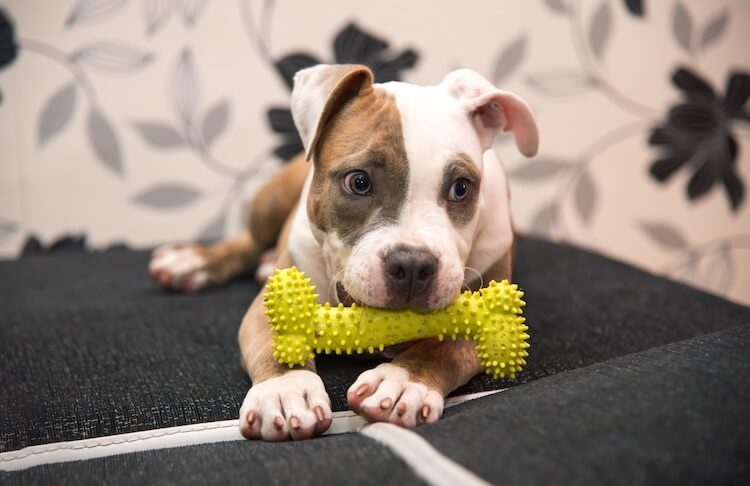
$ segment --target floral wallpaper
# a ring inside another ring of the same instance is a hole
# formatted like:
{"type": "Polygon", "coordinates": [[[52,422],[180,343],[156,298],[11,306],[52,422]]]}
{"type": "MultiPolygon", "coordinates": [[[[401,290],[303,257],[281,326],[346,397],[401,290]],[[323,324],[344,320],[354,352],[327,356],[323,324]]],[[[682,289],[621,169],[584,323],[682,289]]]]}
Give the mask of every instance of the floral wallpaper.
{"type": "Polygon", "coordinates": [[[121,243],[138,249],[167,241],[213,240],[237,231],[244,222],[244,206],[264,179],[302,149],[288,108],[291,78],[298,69],[321,62],[369,64],[378,79],[433,84],[457,66],[475,69],[499,86],[525,98],[536,111],[542,137],[541,153],[533,160],[523,159],[503,137],[496,146],[510,174],[516,225],[523,232],[580,245],[741,302],[750,303],[750,217],[745,190],[750,173],[750,62],[749,3],[744,1],[566,0],[446,2],[384,0],[378,3],[185,0],[0,0],[0,255],[8,259],[39,248],[76,244],[98,249],[121,243]]]}

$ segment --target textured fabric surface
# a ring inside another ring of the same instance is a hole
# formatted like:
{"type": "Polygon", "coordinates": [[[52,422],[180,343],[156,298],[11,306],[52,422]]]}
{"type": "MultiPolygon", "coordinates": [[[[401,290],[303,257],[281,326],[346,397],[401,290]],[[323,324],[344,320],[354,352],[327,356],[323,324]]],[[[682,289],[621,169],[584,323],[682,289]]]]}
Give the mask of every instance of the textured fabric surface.
{"type": "Polygon", "coordinates": [[[129,485],[158,484],[203,485],[251,484],[256,485],[289,484],[297,485],[316,484],[336,485],[341,484],[375,485],[402,484],[424,484],[405,463],[386,448],[360,434],[344,434],[307,441],[280,443],[268,443],[252,441],[239,441],[142,452],[69,463],[46,465],[20,471],[0,473],[0,481],[3,485],[24,484],[62,484],[81,485],[118,484],[129,485]]]}
{"type": "Polygon", "coordinates": [[[494,483],[510,485],[555,484],[644,484],[667,485],[708,484],[750,484],[750,361],[747,356],[750,345],[750,324],[745,326],[702,336],[556,375],[448,410],[440,422],[416,430],[440,451],[494,483]]]}
{"type": "MultiPolygon", "coordinates": [[[[146,273],[148,253],[115,250],[96,254],[77,253],[31,256],[20,261],[0,263],[0,364],[0,452],[31,445],[130,432],[155,428],[234,418],[250,382],[241,371],[236,336],[239,322],[259,286],[247,279],[222,288],[190,296],[163,293],[150,282],[146,273]]],[[[515,279],[527,293],[526,313],[531,327],[531,353],[528,367],[515,383],[478,377],[458,392],[464,393],[512,385],[750,321],[750,310],[593,254],[562,245],[530,239],[521,241],[515,279]]],[[[346,407],[344,393],[359,371],[375,364],[377,360],[326,357],[317,364],[337,411],[346,407]]]]}

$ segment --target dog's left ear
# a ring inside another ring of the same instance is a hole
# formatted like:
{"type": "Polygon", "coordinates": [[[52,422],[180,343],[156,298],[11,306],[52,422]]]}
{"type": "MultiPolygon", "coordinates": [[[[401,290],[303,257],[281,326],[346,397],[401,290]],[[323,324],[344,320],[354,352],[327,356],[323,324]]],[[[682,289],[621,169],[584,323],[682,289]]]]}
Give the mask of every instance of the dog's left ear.
{"type": "Polygon", "coordinates": [[[329,65],[321,64],[298,71],[295,75],[291,104],[293,118],[304,145],[306,160],[310,160],[314,153],[326,125],[335,114],[347,103],[354,98],[372,89],[373,79],[373,74],[370,69],[363,65],[329,65]]]}
{"type": "Polygon", "coordinates": [[[534,116],[529,106],[520,98],[512,93],[495,88],[490,82],[474,71],[467,69],[461,69],[449,73],[440,84],[451,94],[461,101],[470,117],[478,136],[483,150],[489,149],[493,144],[495,137],[500,131],[507,132],[512,132],[519,150],[525,157],[532,157],[537,153],[539,141],[538,131],[534,116]]]}

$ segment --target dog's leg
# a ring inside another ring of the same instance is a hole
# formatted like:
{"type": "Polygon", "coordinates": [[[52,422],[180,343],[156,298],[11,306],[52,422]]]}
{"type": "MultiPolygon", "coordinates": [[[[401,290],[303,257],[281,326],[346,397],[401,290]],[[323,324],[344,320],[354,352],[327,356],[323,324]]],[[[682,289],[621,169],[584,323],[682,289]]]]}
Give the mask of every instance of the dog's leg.
{"type": "MultiPolygon", "coordinates": [[[[239,413],[240,432],[245,438],[276,441],[290,439],[303,439],[322,433],[330,427],[332,420],[330,401],[322,381],[315,371],[314,360],[309,360],[304,369],[296,368],[292,370],[279,364],[273,355],[271,326],[264,312],[263,296],[258,294],[243,320],[238,334],[243,366],[248,373],[253,383],[244,400],[239,413]]],[[[294,263],[286,250],[294,210],[279,235],[278,247],[281,251],[276,263],[284,268],[294,263]]]]}
{"type": "MultiPolygon", "coordinates": [[[[207,246],[194,244],[178,245],[165,245],[155,250],[149,265],[149,271],[152,278],[164,288],[189,292],[211,286],[223,284],[235,276],[252,271],[261,263],[262,255],[274,254],[272,248],[278,239],[284,225],[297,201],[310,166],[301,155],[286,165],[262,186],[249,205],[247,213],[248,217],[247,229],[234,238],[207,246]]],[[[274,262],[264,262],[266,271],[274,262]]]]}
{"type": "Polygon", "coordinates": [[[436,338],[418,342],[394,358],[391,363],[385,363],[362,373],[348,391],[347,398],[350,408],[369,421],[385,421],[411,428],[424,423],[436,422],[442,415],[445,395],[465,383],[481,371],[472,343],[461,340],[440,342],[436,338]]]}
{"type": "Polygon", "coordinates": [[[153,253],[149,268],[149,272],[152,278],[164,288],[186,292],[195,291],[209,286],[223,284],[235,276],[249,271],[256,266],[260,258],[261,248],[254,241],[249,231],[244,231],[231,239],[207,246],[194,244],[178,245],[167,245],[157,248],[153,253]]]}
{"type": "MultiPolygon", "coordinates": [[[[424,423],[432,423],[441,417],[444,405],[444,397],[482,371],[473,346],[473,342],[427,339],[414,344],[395,357],[391,363],[382,364],[373,369],[363,372],[348,390],[347,399],[350,408],[371,422],[384,421],[411,428],[424,423]]],[[[513,247],[508,252],[487,270],[483,276],[483,281],[510,279],[512,258],[514,251],[513,247]]],[[[478,278],[473,284],[478,287],[480,282],[478,278]]]]}

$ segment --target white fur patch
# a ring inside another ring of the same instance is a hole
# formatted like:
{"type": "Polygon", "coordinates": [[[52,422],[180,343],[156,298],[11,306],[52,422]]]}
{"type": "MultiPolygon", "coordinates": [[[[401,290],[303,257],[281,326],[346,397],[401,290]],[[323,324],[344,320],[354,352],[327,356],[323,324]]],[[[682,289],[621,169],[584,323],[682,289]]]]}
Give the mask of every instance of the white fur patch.
{"type": "Polygon", "coordinates": [[[168,245],[156,249],[149,264],[149,272],[153,279],[164,287],[188,292],[198,290],[210,284],[209,274],[206,268],[207,262],[193,247],[176,247],[168,245]]]}
{"type": "Polygon", "coordinates": [[[320,407],[325,421],[332,420],[330,401],[321,379],[316,373],[305,370],[292,370],[280,376],[272,378],[252,386],[245,397],[239,413],[239,424],[242,435],[246,437],[274,441],[307,438],[312,436],[318,421],[315,412],[315,407],[320,407]],[[297,418],[293,424],[292,418],[297,418]]]}
{"type": "Polygon", "coordinates": [[[419,382],[412,381],[407,371],[401,367],[388,363],[384,363],[373,369],[363,372],[348,390],[348,398],[350,406],[359,414],[370,421],[388,422],[410,428],[414,427],[422,423],[431,423],[436,421],[442,416],[444,405],[444,398],[436,391],[419,382]],[[367,391],[360,396],[356,394],[362,387],[367,391]],[[426,417],[422,414],[426,411],[426,417]]]}

